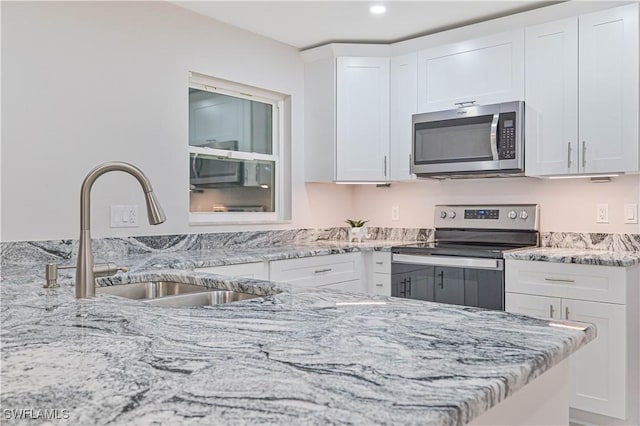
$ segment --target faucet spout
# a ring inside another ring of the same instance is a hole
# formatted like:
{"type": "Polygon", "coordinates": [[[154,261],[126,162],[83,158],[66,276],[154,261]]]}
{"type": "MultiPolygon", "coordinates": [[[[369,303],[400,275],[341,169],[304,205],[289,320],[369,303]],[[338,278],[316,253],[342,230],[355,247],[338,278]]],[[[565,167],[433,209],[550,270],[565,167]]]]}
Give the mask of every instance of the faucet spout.
{"type": "Polygon", "coordinates": [[[88,173],[81,186],[80,209],[80,235],[76,275],[76,298],[90,298],[95,296],[95,280],[90,230],[90,194],[93,184],[99,176],[111,171],[124,171],[137,179],[144,192],[149,223],[155,225],[162,223],[167,219],[154,193],[150,182],[144,173],[137,167],[125,162],[107,162],[96,167],[88,173]]]}

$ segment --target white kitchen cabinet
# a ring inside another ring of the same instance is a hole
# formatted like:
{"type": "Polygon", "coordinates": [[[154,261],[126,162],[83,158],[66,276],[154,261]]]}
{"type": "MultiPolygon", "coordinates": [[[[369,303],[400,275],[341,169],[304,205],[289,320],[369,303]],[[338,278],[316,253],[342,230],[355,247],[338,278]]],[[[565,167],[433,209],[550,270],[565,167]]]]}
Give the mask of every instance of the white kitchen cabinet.
{"type": "MultiPolygon", "coordinates": [[[[301,287],[316,287],[323,286],[351,281],[362,281],[361,270],[361,263],[362,261],[360,253],[345,253],[340,254],[291,259],[272,261],[269,264],[269,276],[271,281],[275,281],[286,282],[301,287]]],[[[355,285],[355,283],[351,283],[350,286],[355,285]]]]}
{"type": "Polygon", "coordinates": [[[391,57],[390,112],[390,180],[395,181],[415,179],[415,175],[411,174],[412,128],[412,115],[417,113],[417,51],[403,55],[391,57]]]}
{"type": "Polygon", "coordinates": [[[369,292],[376,295],[387,296],[391,296],[391,252],[374,251],[372,255],[372,265],[370,278],[373,285],[369,292]]]}
{"type": "Polygon", "coordinates": [[[638,3],[579,16],[579,116],[580,128],[579,132],[581,163],[585,173],[639,171],[638,127],[639,123],[639,84],[639,58],[638,3]]]}
{"type": "Polygon", "coordinates": [[[197,268],[196,271],[201,272],[208,272],[216,274],[257,279],[265,280],[269,279],[268,273],[269,273],[267,262],[254,262],[250,263],[217,266],[211,267],[197,268]]]}
{"type": "Polygon", "coordinates": [[[310,58],[305,65],[305,180],[309,182],[360,181],[389,181],[389,109],[390,61],[388,56],[357,56],[353,57],[339,56],[320,57],[308,52],[310,58]]]}
{"type": "Polygon", "coordinates": [[[631,4],[532,27],[526,28],[526,81],[525,94],[526,116],[525,124],[526,154],[526,174],[532,176],[624,172],[640,171],[640,160],[638,130],[638,82],[639,78],[638,55],[638,4],[631,4]]]}
{"type": "Polygon", "coordinates": [[[363,280],[358,279],[354,280],[336,283],[320,286],[322,288],[338,290],[346,291],[354,293],[367,293],[366,285],[363,280]]]}
{"type": "Polygon", "coordinates": [[[638,408],[636,402],[638,395],[638,381],[632,379],[632,375],[638,373],[640,366],[640,344],[638,340],[640,267],[615,267],[512,260],[507,259],[505,266],[505,303],[506,311],[547,318],[594,323],[597,328],[597,338],[571,357],[571,413],[574,420],[592,422],[596,424],[635,424],[638,420],[638,408]]]}
{"type": "Polygon", "coordinates": [[[336,146],[337,162],[336,177],[337,181],[386,181],[389,177],[389,58],[367,57],[338,57],[336,61],[337,70],[336,101],[336,146]]]}
{"type": "Polygon", "coordinates": [[[516,30],[462,42],[449,44],[423,50],[418,53],[418,112],[426,112],[453,109],[460,103],[475,103],[477,106],[524,99],[524,29],[516,30]]]}
{"type": "Polygon", "coordinates": [[[526,28],[525,37],[526,70],[525,89],[525,170],[528,175],[536,176],[578,173],[578,24],[577,17],[526,28]]]}

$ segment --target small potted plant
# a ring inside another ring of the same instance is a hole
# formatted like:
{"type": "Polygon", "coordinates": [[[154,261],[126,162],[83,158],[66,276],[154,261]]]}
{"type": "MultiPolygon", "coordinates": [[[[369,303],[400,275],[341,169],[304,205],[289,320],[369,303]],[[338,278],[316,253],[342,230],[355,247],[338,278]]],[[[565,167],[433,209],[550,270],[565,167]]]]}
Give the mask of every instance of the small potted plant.
{"type": "Polygon", "coordinates": [[[369,220],[357,220],[347,219],[345,222],[350,225],[348,241],[357,241],[362,242],[362,240],[367,238],[367,229],[365,225],[369,220]]]}

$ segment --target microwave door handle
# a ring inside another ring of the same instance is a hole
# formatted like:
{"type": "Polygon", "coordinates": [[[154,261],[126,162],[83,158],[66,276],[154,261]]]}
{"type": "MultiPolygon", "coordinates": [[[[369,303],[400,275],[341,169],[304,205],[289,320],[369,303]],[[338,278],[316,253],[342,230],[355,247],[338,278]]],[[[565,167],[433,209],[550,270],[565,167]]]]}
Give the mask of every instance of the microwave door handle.
{"type": "Polygon", "coordinates": [[[499,118],[499,114],[493,114],[493,119],[491,125],[490,142],[493,159],[495,161],[499,160],[497,142],[497,130],[499,118]]]}

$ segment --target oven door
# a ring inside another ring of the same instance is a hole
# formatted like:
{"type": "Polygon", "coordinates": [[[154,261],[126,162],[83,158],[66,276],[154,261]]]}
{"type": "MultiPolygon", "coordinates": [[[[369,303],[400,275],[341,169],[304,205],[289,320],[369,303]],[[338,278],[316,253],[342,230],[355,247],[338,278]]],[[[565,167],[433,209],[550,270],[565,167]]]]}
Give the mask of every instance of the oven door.
{"type": "Polygon", "coordinates": [[[392,283],[391,296],[476,307],[498,310],[504,310],[504,263],[502,259],[468,258],[449,256],[393,254],[391,279],[392,283]]]}

